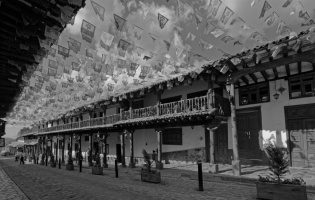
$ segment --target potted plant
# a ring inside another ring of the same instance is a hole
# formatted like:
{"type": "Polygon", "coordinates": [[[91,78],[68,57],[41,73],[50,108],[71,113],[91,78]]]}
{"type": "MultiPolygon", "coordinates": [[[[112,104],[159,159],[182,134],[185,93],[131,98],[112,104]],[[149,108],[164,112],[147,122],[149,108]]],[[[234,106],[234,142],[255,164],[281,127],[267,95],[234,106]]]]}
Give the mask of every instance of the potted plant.
{"type": "Polygon", "coordinates": [[[54,158],[54,155],[52,154],[50,159],[51,163],[51,167],[54,168],[56,167],[56,162],[54,158]]]}
{"type": "Polygon", "coordinates": [[[100,154],[98,153],[95,158],[96,162],[95,163],[92,167],[92,174],[97,175],[103,175],[103,167],[101,165],[100,158],[100,154]]]}
{"type": "Polygon", "coordinates": [[[69,151],[68,159],[66,167],[66,170],[73,171],[74,169],[74,167],[72,157],[70,152],[69,151]]]}
{"type": "Polygon", "coordinates": [[[141,180],[144,182],[156,183],[160,183],[161,181],[161,176],[160,172],[156,171],[157,170],[152,170],[152,162],[154,161],[151,161],[150,156],[146,151],[147,150],[143,149],[142,152],[144,158],[144,162],[147,164],[144,164],[141,170],[141,180]]]}
{"type": "Polygon", "coordinates": [[[266,149],[266,152],[269,158],[270,164],[269,169],[271,172],[270,176],[263,177],[259,176],[258,182],[256,183],[257,191],[257,199],[282,200],[297,200],[295,199],[303,200],[307,200],[306,186],[304,181],[300,177],[300,179],[295,178],[291,179],[284,179],[284,175],[290,170],[288,169],[289,165],[288,156],[287,158],[288,153],[287,149],[278,147],[272,144],[269,144],[266,149]]]}

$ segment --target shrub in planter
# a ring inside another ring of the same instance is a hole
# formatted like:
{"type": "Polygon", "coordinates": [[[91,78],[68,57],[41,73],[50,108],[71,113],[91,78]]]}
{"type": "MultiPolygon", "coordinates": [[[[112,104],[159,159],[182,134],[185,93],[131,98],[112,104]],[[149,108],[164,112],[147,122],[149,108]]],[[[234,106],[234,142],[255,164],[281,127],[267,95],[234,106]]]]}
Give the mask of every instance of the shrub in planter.
{"type": "Polygon", "coordinates": [[[92,167],[92,174],[99,175],[103,175],[103,167],[101,166],[100,159],[100,154],[96,154],[98,155],[95,157],[96,162],[95,163],[92,167]]]}
{"type": "Polygon", "coordinates": [[[55,168],[56,166],[56,162],[54,158],[54,155],[51,155],[50,159],[51,163],[51,167],[55,168]]]}
{"type": "Polygon", "coordinates": [[[161,181],[161,176],[160,172],[155,171],[157,170],[152,170],[152,162],[154,161],[151,161],[150,156],[146,151],[146,150],[143,149],[142,153],[144,158],[144,162],[147,164],[144,164],[142,169],[141,170],[141,179],[143,182],[160,183],[161,181]]]}
{"type": "Polygon", "coordinates": [[[256,183],[257,191],[257,199],[284,200],[297,200],[295,199],[303,200],[307,200],[307,196],[305,182],[301,179],[284,179],[285,174],[288,172],[289,163],[288,156],[287,158],[288,153],[287,149],[277,147],[270,143],[266,148],[266,152],[269,158],[270,162],[269,170],[271,171],[270,176],[263,177],[259,176],[258,182],[256,183]]]}
{"type": "Polygon", "coordinates": [[[74,169],[74,167],[72,157],[70,153],[69,154],[68,159],[66,167],[66,170],[73,171],[74,169]]]}

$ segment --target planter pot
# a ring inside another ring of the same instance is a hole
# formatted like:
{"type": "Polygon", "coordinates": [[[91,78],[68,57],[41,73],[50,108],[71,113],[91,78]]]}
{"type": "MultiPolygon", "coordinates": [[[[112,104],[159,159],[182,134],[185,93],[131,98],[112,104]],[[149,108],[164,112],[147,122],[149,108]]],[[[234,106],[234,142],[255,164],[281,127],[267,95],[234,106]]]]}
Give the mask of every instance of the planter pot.
{"type": "Polygon", "coordinates": [[[97,175],[103,175],[103,167],[96,167],[92,166],[92,174],[97,175]]]}
{"type": "Polygon", "coordinates": [[[56,166],[56,162],[52,162],[51,165],[52,168],[55,168],[56,166]]]}
{"type": "Polygon", "coordinates": [[[298,200],[296,199],[303,200],[307,200],[307,196],[306,187],[305,185],[298,185],[282,184],[272,183],[258,182],[256,183],[257,191],[257,199],[279,200],[298,200]]]}
{"type": "Polygon", "coordinates": [[[161,181],[161,176],[160,172],[159,172],[152,170],[149,172],[148,170],[142,169],[141,172],[141,180],[144,182],[156,183],[160,183],[161,181]]]}
{"type": "Polygon", "coordinates": [[[72,164],[67,164],[66,166],[66,170],[73,171],[74,169],[74,165],[72,164]]]}

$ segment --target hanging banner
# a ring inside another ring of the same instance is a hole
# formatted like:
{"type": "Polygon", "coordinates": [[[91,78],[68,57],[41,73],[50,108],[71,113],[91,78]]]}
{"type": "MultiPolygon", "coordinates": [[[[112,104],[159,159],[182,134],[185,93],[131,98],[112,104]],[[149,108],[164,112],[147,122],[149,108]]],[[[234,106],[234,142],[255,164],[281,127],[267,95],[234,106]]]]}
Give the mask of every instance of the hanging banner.
{"type": "Polygon", "coordinates": [[[211,0],[210,3],[208,10],[208,17],[207,15],[208,19],[210,17],[216,18],[215,17],[217,14],[218,10],[222,3],[222,1],[220,0],[211,0]]]}
{"type": "Polygon", "coordinates": [[[90,48],[86,48],[86,57],[92,59],[93,61],[96,53],[96,50],[90,48]]]}
{"type": "Polygon", "coordinates": [[[184,3],[180,0],[178,0],[178,13],[177,13],[179,18],[180,17],[181,17],[186,14],[186,13],[189,9],[189,7],[184,3]]]}
{"type": "Polygon", "coordinates": [[[101,63],[104,64],[105,64],[107,56],[106,54],[102,54],[101,63]]]}
{"type": "Polygon", "coordinates": [[[127,49],[130,44],[130,43],[122,39],[120,39],[118,43],[118,48],[119,54],[121,57],[125,57],[125,54],[127,49]]]}
{"type": "Polygon", "coordinates": [[[126,61],[127,60],[117,59],[117,64],[118,68],[125,68],[126,66],[125,67],[126,61]]]}
{"type": "Polygon", "coordinates": [[[199,26],[201,23],[202,22],[202,18],[198,13],[194,12],[194,14],[196,22],[196,27],[198,31],[199,26]]]}
{"type": "Polygon", "coordinates": [[[239,41],[235,41],[233,44],[234,46],[237,45],[241,45],[243,44],[239,41]]]}
{"type": "Polygon", "coordinates": [[[262,9],[260,14],[259,18],[263,18],[266,12],[267,11],[272,8],[268,2],[266,1],[265,1],[262,9]]]}
{"type": "Polygon", "coordinates": [[[204,34],[207,35],[216,27],[211,23],[210,19],[207,23],[207,24],[204,30],[204,34]]]}
{"type": "Polygon", "coordinates": [[[265,19],[265,22],[267,26],[268,27],[272,26],[275,22],[276,21],[280,18],[279,17],[277,13],[275,12],[272,13],[272,14],[265,19]]]}
{"type": "Polygon", "coordinates": [[[303,13],[302,9],[299,13],[299,18],[302,18],[306,21],[310,19],[310,15],[306,12],[308,11],[306,11],[303,13]]]}
{"type": "Polygon", "coordinates": [[[154,42],[159,38],[153,34],[149,33],[149,35],[153,41],[154,42]]]}
{"type": "Polygon", "coordinates": [[[224,31],[222,31],[222,30],[217,28],[218,29],[216,29],[210,33],[213,35],[215,35],[213,36],[217,38],[220,37],[223,33],[224,35],[224,31]]]}
{"type": "Polygon", "coordinates": [[[290,15],[292,15],[296,13],[300,13],[298,12],[302,11],[303,7],[300,1],[297,2],[293,5],[291,10],[290,15]]]}
{"type": "Polygon", "coordinates": [[[45,36],[50,38],[54,40],[58,40],[60,35],[60,33],[54,29],[48,26],[45,26],[45,36]]]}
{"type": "Polygon", "coordinates": [[[71,50],[75,53],[77,54],[80,50],[81,48],[81,42],[78,41],[70,37],[69,38],[68,45],[70,50],[71,50]]]}
{"type": "Polygon", "coordinates": [[[109,64],[106,64],[105,67],[105,72],[104,73],[109,76],[113,76],[114,68],[114,66],[109,64]]]}
{"type": "Polygon", "coordinates": [[[146,4],[141,1],[140,2],[142,10],[143,19],[145,19],[150,9],[146,4]]]}
{"type": "Polygon", "coordinates": [[[136,49],[138,56],[141,56],[144,50],[143,48],[137,46],[136,49]]]}
{"type": "Polygon", "coordinates": [[[55,57],[56,53],[56,49],[55,48],[51,48],[48,52],[48,56],[49,55],[53,57],[55,57]]]}
{"type": "Polygon", "coordinates": [[[166,46],[167,51],[169,51],[171,44],[171,43],[165,40],[164,41],[164,42],[166,46]]]}
{"type": "Polygon", "coordinates": [[[224,36],[221,40],[222,41],[225,43],[228,43],[226,42],[230,41],[234,40],[234,38],[230,36],[226,35],[228,36],[224,36]]]}
{"type": "Polygon", "coordinates": [[[109,51],[113,41],[114,37],[114,36],[106,32],[102,32],[100,43],[100,46],[106,50],[109,51]]]}
{"type": "Polygon", "coordinates": [[[102,64],[97,62],[93,67],[93,68],[95,72],[100,73],[102,69],[103,65],[102,67],[102,64]]]}
{"type": "Polygon", "coordinates": [[[97,27],[83,19],[82,22],[81,29],[82,39],[90,43],[91,43],[94,36],[95,30],[96,28],[97,27]]]}
{"type": "Polygon", "coordinates": [[[302,23],[301,27],[302,26],[310,26],[315,24],[314,20],[312,19],[310,20],[306,23],[302,23]]]}
{"type": "Polygon", "coordinates": [[[234,13],[231,9],[226,6],[226,7],[221,17],[220,21],[225,25],[227,23],[230,18],[234,13]]]}
{"type": "Polygon", "coordinates": [[[113,90],[114,92],[114,84],[109,83],[107,84],[108,88],[108,91],[112,92],[113,90]]]}
{"type": "Polygon", "coordinates": [[[162,15],[163,14],[158,13],[158,19],[160,27],[162,30],[164,28],[169,19],[162,15]]]}
{"type": "Polygon", "coordinates": [[[75,16],[74,15],[68,23],[69,24],[74,25],[75,20],[75,16]]]}
{"type": "Polygon", "coordinates": [[[60,45],[58,45],[58,54],[60,55],[65,59],[67,59],[69,56],[70,49],[67,48],[60,45]]]}
{"type": "Polygon", "coordinates": [[[58,65],[56,61],[52,60],[49,59],[48,63],[48,67],[55,69],[58,69],[58,65]]]}
{"type": "Polygon", "coordinates": [[[288,7],[291,3],[293,0],[286,0],[286,1],[283,5],[282,7],[288,7]]]}
{"type": "Polygon", "coordinates": [[[194,40],[196,36],[189,32],[185,40],[190,39],[191,41],[195,41],[194,40]]]}
{"type": "Polygon", "coordinates": [[[252,7],[258,4],[260,0],[252,0],[251,4],[251,8],[252,7]]]}
{"type": "Polygon", "coordinates": [[[184,49],[180,47],[176,47],[176,56],[179,57],[182,53],[184,49]]]}
{"type": "Polygon", "coordinates": [[[43,68],[43,66],[42,65],[38,65],[36,69],[36,71],[37,71],[41,72],[43,68]]]}
{"type": "Polygon", "coordinates": [[[53,76],[53,77],[57,74],[57,70],[50,68],[48,68],[48,76],[53,76]]]}
{"type": "Polygon", "coordinates": [[[203,52],[205,49],[206,44],[207,46],[207,42],[201,39],[199,41],[199,45],[202,49],[203,52]]]}
{"type": "Polygon", "coordinates": [[[245,22],[242,18],[238,17],[236,17],[232,20],[231,20],[230,24],[231,26],[238,23],[245,23],[245,22]]]}
{"type": "Polygon", "coordinates": [[[138,39],[139,40],[140,40],[142,35],[143,29],[135,25],[133,25],[134,33],[134,37],[138,39]]]}
{"type": "Polygon", "coordinates": [[[102,6],[91,0],[91,3],[95,13],[96,13],[97,17],[98,15],[99,17],[103,22],[104,20],[104,16],[105,8],[102,6]]]}
{"type": "Polygon", "coordinates": [[[150,66],[141,66],[141,71],[139,77],[140,79],[144,79],[149,73],[151,68],[150,66]]]}
{"type": "Polygon", "coordinates": [[[279,33],[281,29],[285,26],[285,23],[281,20],[278,25],[276,32],[277,33],[279,33]]]}
{"type": "Polygon", "coordinates": [[[117,30],[121,31],[126,21],[126,20],[119,16],[115,14],[114,15],[114,19],[117,30]]]}
{"type": "Polygon", "coordinates": [[[72,70],[79,71],[80,71],[81,67],[78,63],[73,62],[71,63],[72,67],[72,70]]]}
{"type": "Polygon", "coordinates": [[[174,29],[178,34],[182,34],[181,33],[183,30],[183,28],[179,27],[181,26],[176,25],[175,24],[174,29]]]}
{"type": "Polygon", "coordinates": [[[256,40],[260,35],[261,37],[261,34],[257,32],[255,32],[251,34],[250,39],[255,39],[256,40]]]}
{"type": "Polygon", "coordinates": [[[130,69],[128,71],[128,75],[134,77],[137,69],[138,69],[139,65],[140,64],[135,63],[131,63],[130,65],[130,69]]]}

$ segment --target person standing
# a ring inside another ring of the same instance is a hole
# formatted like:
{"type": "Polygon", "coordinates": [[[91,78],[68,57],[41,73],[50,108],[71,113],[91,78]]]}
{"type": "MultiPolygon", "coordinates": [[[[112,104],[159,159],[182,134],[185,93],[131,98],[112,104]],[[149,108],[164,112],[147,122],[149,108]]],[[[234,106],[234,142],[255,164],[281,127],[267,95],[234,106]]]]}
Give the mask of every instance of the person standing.
{"type": "Polygon", "coordinates": [[[156,163],[157,155],[155,151],[153,150],[152,156],[152,160],[156,163]]]}
{"type": "Polygon", "coordinates": [[[25,155],[23,151],[20,153],[20,166],[22,162],[23,165],[24,163],[24,155],[25,155]]]}

